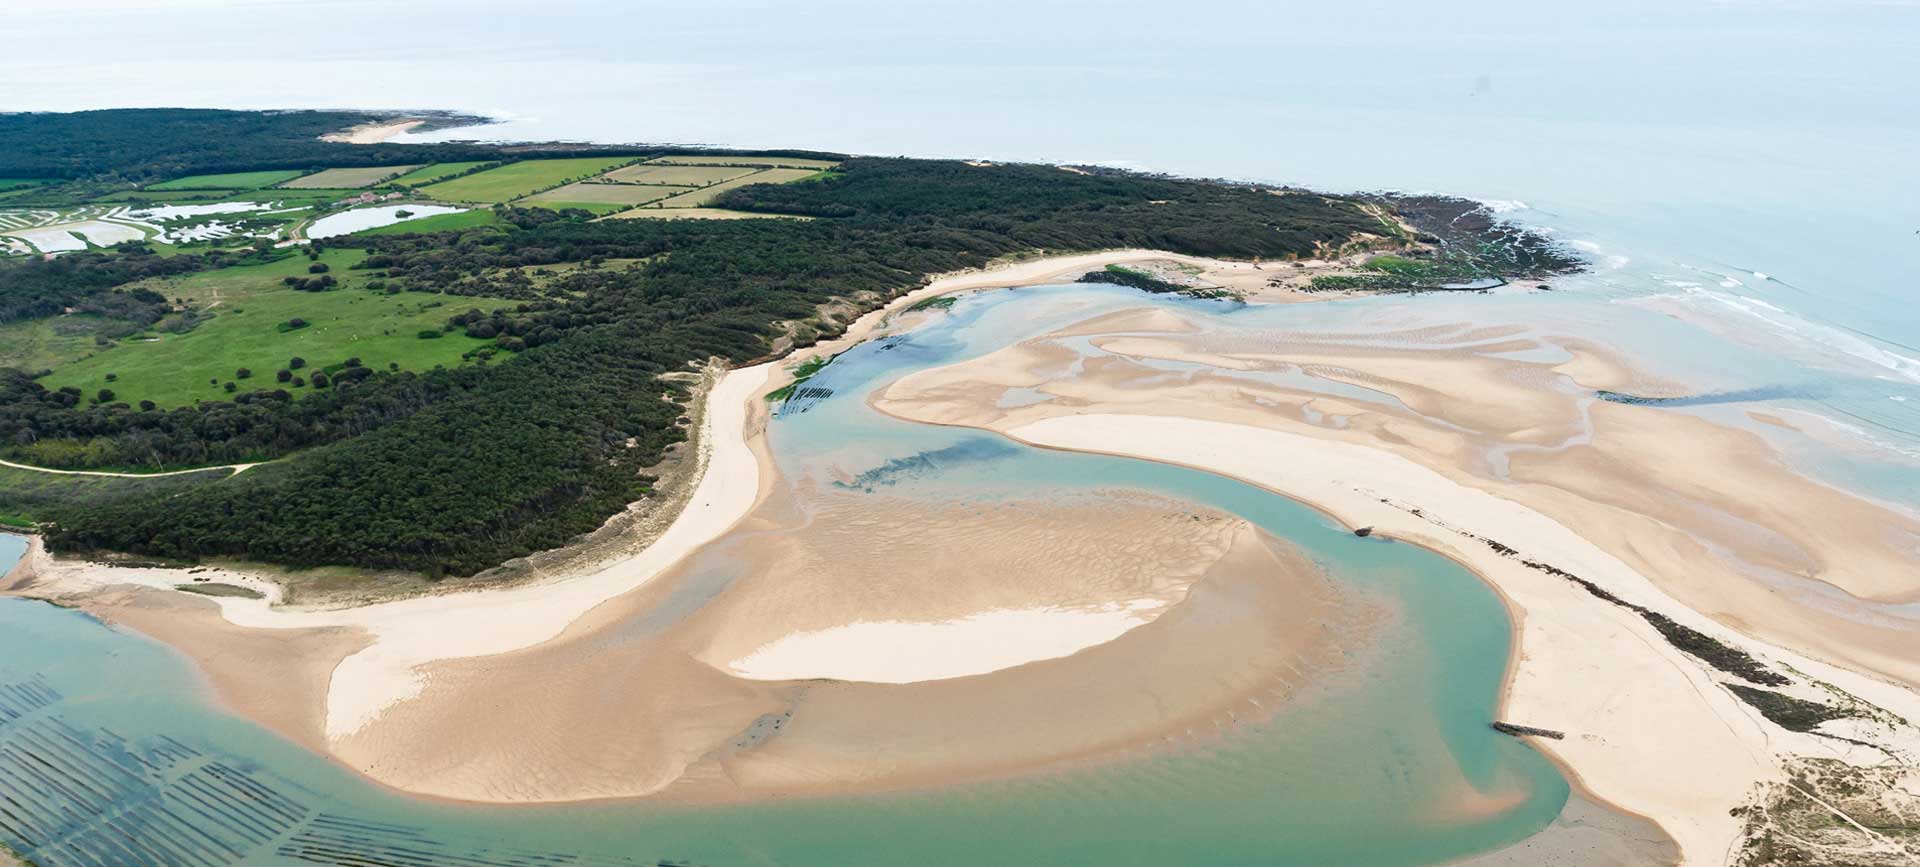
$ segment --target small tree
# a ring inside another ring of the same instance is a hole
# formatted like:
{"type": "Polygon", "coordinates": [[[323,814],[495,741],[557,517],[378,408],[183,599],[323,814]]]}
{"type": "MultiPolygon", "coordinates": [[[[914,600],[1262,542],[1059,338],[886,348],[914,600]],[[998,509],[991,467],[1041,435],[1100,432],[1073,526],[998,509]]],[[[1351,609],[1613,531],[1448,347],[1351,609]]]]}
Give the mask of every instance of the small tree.
{"type": "Polygon", "coordinates": [[[275,377],[278,382],[284,383],[288,382],[293,378],[291,370],[283,368],[276,371],[275,377]]]}
{"type": "Polygon", "coordinates": [[[315,274],[323,274],[330,271],[330,267],[324,263],[315,262],[308,267],[308,273],[315,274]]]}
{"type": "Polygon", "coordinates": [[[97,394],[97,402],[104,404],[113,401],[115,397],[115,392],[110,389],[101,388],[97,394]]]}
{"type": "Polygon", "coordinates": [[[235,392],[237,390],[237,386],[235,382],[229,381],[224,384],[223,388],[226,392],[231,393],[235,392]]]}
{"type": "Polygon", "coordinates": [[[316,388],[326,388],[329,384],[329,380],[327,376],[324,372],[317,371],[311,375],[311,384],[316,388]]]}
{"type": "Polygon", "coordinates": [[[306,361],[301,357],[291,357],[288,365],[289,369],[294,370],[303,369],[306,365],[306,361]]]}
{"type": "Polygon", "coordinates": [[[157,408],[157,404],[150,400],[141,400],[138,405],[142,411],[149,412],[153,411],[157,408]]]}
{"type": "Polygon", "coordinates": [[[307,383],[305,379],[301,377],[295,376],[290,380],[290,385],[295,388],[300,388],[305,387],[307,383]]]}

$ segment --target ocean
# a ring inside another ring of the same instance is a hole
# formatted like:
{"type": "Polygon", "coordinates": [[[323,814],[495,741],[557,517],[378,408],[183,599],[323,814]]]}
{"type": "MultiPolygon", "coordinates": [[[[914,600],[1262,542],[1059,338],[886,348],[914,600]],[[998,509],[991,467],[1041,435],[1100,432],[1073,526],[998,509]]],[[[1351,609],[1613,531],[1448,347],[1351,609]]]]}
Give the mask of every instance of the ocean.
{"type": "MultiPolygon", "coordinates": [[[[1862,0],[1396,4],[82,1],[0,9],[6,110],[80,110],[115,106],[450,108],[504,121],[480,130],[454,130],[426,138],[622,140],[1093,164],[1347,190],[1438,191],[1479,200],[1580,250],[1592,265],[1550,291],[1405,299],[1409,321],[1523,323],[1532,329],[1596,337],[1700,400],[1675,408],[1755,431],[1778,445],[1798,469],[1897,507],[1920,512],[1920,3],[1862,0]],[[1748,411],[1794,422],[1798,432],[1754,422],[1748,411]]],[[[391,849],[530,864],[543,851],[695,859],[704,863],[847,863],[848,840],[886,840],[891,848],[861,851],[890,863],[1191,862],[1211,842],[1219,863],[1284,863],[1263,844],[1334,827],[1340,818],[1301,791],[1372,772],[1393,785],[1355,785],[1364,831],[1286,851],[1299,863],[1414,863],[1496,845],[1541,828],[1569,796],[1557,770],[1519,745],[1484,732],[1507,648],[1498,600],[1457,566],[1417,553],[1358,546],[1304,508],[1214,478],[1100,458],[1112,480],[1248,513],[1363,583],[1416,572],[1438,588],[1398,640],[1424,647],[1352,686],[1355,703],[1444,677],[1459,693],[1419,695],[1421,713],[1360,731],[1302,717],[1300,739],[1243,741],[1157,764],[948,794],[741,808],[722,812],[614,806],[498,810],[411,802],[215,710],[185,662],[73,612],[0,600],[0,698],[36,725],[31,737],[84,743],[91,782],[191,778],[205,803],[240,804],[235,838],[272,838],[248,863],[279,863],[275,846],[304,839],[313,852],[369,839],[391,849]],[[1467,827],[1436,828],[1396,820],[1436,773],[1514,795],[1514,808],[1467,827]],[[1246,769],[1307,768],[1301,790],[1246,769]],[[1003,847],[1007,840],[1043,840],[1043,849],[1003,847]]],[[[952,437],[848,422],[868,437],[952,437]]],[[[804,461],[806,433],[793,433],[782,462],[804,461]]],[[[826,412],[792,427],[833,426],[826,412]]]]}

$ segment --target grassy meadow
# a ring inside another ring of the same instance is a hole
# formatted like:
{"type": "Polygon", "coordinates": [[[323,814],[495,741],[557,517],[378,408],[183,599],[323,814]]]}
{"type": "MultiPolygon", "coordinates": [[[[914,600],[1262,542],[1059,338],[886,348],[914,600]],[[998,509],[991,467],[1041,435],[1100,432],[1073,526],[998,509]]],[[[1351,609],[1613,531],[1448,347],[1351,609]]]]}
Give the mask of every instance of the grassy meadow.
{"type": "MultiPolygon", "coordinates": [[[[343,286],[327,292],[302,292],[283,285],[284,276],[309,276],[306,256],[140,284],[212,316],[186,333],[147,332],[101,348],[89,340],[46,344],[36,355],[53,373],[39,381],[48,388],[76,386],[91,399],[100,389],[112,389],[116,400],[131,403],[148,399],[163,407],[187,405],[200,399],[228,399],[225,382],[236,382],[236,390],[283,388],[274,375],[296,355],[318,370],[356,356],[368,367],[421,370],[459,363],[464,352],[489,343],[455,331],[430,340],[419,337],[422,331],[441,331],[449,315],[472,308],[488,310],[511,304],[503,300],[408,292],[393,294],[364,291],[365,277],[346,271],[365,254],[356,250],[334,250],[321,257],[343,286]],[[295,317],[308,323],[305,327],[282,330],[295,317]],[[238,380],[237,369],[249,368],[253,376],[238,380]]],[[[49,327],[56,328],[67,317],[56,317],[49,327]]]]}
{"type": "Polygon", "coordinates": [[[256,190],[274,186],[302,176],[305,172],[294,170],[263,171],[202,175],[179,178],[147,186],[148,190],[164,191],[187,190],[256,190]]]}
{"type": "Polygon", "coordinates": [[[492,204],[506,202],[574,180],[582,180],[632,161],[629,157],[598,157],[546,160],[527,160],[422,187],[422,191],[433,197],[444,201],[492,204]]]}

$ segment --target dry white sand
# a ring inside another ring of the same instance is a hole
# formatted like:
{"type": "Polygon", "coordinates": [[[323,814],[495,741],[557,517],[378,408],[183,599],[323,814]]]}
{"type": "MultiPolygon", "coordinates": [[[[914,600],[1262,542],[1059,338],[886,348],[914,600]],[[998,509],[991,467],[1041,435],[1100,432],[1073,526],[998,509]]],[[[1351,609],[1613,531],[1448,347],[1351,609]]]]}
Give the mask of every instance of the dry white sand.
{"type": "Polygon", "coordinates": [[[1151,621],[1165,602],[1150,599],[1090,609],[1041,608],[992,610],[939,622],[868,621],[817,631],[793,633],[729,664],[730,672],[754,680],[826,679],[876,683],[912,683],[980,675],[1042,660],[1061,658],[1113,640],[1130,630],[1151,621]]]}
{"type": "Polygon", "coordinates": [[[345,130],[320,136],[323,141],[354,144],[377,144],[406,132],[424,123],[422,120],[377,121],[352,127],[345,130]]]}

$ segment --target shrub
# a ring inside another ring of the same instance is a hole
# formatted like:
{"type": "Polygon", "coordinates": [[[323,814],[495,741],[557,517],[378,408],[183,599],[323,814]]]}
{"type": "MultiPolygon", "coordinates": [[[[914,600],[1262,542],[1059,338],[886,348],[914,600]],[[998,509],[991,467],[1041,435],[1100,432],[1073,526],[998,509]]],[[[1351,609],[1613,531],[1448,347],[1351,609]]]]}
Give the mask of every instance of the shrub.
{"type": "Polygon", "coordinates": [[[98,391],[97,396],[97,401],[103,404],[112,402],[115,398],[115,394],[112,390],[103,388],[98,391]]]}
{"type": "Polygon", "coordinates": [[[350,357],[342,364],[346,368],[357,368],[362,366],[362,360],[358,357],[350,357]]]}
{"type": "Polygon", "coordinates": [[[442,337],[442,332],[431,329],[426,329],[418,332],[417,337],[421,339],[436,339],[442,337]]]}
{"type": "Polygon", "coordinates": [[[301,357],[291,357],[288,365],[289,369],[296,370],[306,367],[306,361],[301,357]]]}
{"type": "Polygon", "coordinates": [[[316,388],[324,388],[328,386],[329,382],[327,375],[323,372],[317,371],[311,375],[311,384],[316,388]]]}
{"type": "Polygon", "coordinates": [[[330,269],[328,264],[316,262],[309,266],[307,270],[309,274],[322,274],[327,273],[330,269]]]}
{"type": "Polygon", "coordinates": [[[307,383],[303,377],[294,376],[290,381],[290,385],[295,388],[300,388],[305,387],[307,383]]]}
{"type": "Polygon", "coordinates": [[[289,382],[293,377],[290,369],[283,368],[276,371],[275,377],[278,382],[284,383],[289,382]]]}
{"type": "Polygon", "coordinates": [[[157,409],[157,404],[150,400],[141,400],[138,405],[142,411],[149,412],[157,409]]]}
{"type": "Polygon", "coordinates": [[[237,386],[235,382],[229,381],[223,385],[224,390],[229,393],[233,393],[237,390],[237,386]]]}
{"type": "Polygon", "coordinates": [[[236,370],[236,379],[246,379],[251,377],[253,372],[248,368],[243,367],[236,370]]]}
{"type": "Polygon", "coordinates": [[[105,375],[105,381],[109,382],[113,382],[117,381],[117,374],[110,372],[105,375]]]}

